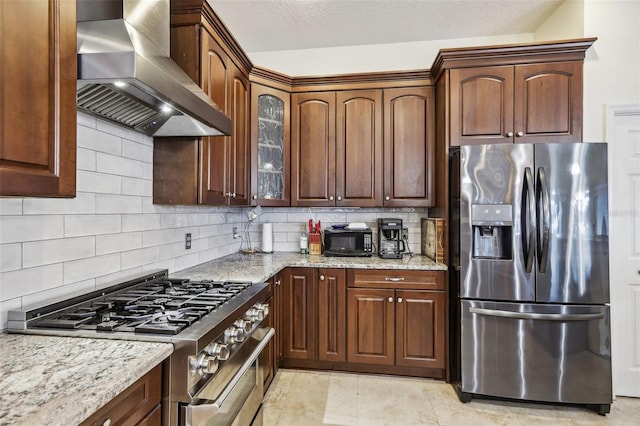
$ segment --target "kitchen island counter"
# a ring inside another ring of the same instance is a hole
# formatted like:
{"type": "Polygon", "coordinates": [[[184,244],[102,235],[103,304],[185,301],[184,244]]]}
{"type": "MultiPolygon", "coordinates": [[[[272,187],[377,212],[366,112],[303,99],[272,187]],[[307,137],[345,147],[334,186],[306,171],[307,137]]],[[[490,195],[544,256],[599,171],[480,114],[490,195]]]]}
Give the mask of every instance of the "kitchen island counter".
{"type": "Polygon", "coordinates": [[[447,269],[445,264],[436,262],[422,255],[406,256],[402,259],[383,259],[377,256],[367,257],[332,257],[321,255],[304,255],[292,252],[276,252],[271,254],[247,254],[237,253],[213,260],[196,266],[172,273],[170,277],[183,278],[188,278],[192,280],[200,280],[204,279],[226,281],[240,281],[263,282],[281,270],[287,267],[337,268],[416,270],[434,271],[447,269]]]}
{"type": "Polygon", "coordinates": [[[174,349],[170,343],[159,343],[119,340],[9,334],[0,334],[0,425],[70,425],[79,424],[169,356],[174,349]]]}

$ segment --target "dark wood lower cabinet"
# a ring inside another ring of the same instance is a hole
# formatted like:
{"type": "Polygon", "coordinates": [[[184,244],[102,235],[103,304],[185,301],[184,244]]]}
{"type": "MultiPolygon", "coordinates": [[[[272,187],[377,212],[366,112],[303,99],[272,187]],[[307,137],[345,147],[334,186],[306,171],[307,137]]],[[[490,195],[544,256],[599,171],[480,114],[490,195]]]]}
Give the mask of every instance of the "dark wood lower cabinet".
{"type": "Polygon", "coordinates": [[[162,371],[162,365],[158,365],[145,375],[88,418],[81,424],[82,426],[111,424],[136,425],[141,424],[149,426],[160,426],[161,422],[162,371]]]}
{"type": "Polygon", "coordinates": [[[318,269],[318,359],[325,361],[338,361],[342,362],[346,361],[346,331],[345,326],[346,318],[346,271],[343,269],[318,269]]]}
{"type": "Polygon", "coordinates": [[[444,378],[446,373],[445,306],[445,272],[421,271],[290,268],[284,271],[281,330],[277,330],[282,336],[283,347],[281,365],[294,368],[321,369],[444,378]],[[387,288],[392,283],[395,288],[387,288]]]}
{"type": "Polygon", "coordinates": [[[315,330],[316,312],[315,308],[316,294],[314,277],[316,270],[312,268],[287,268],[283,274],[282,291],[282,331],[283,357],[293,359],[316,359],[316,337],[315,330]]]}

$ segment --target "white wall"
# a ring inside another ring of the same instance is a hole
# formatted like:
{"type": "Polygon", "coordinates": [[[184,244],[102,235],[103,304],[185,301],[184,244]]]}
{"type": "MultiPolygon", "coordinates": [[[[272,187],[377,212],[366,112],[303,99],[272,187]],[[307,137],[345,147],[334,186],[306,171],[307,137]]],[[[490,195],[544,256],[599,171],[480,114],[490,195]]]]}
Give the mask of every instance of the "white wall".
{"type": "Polygon", "coordinates": [[[584,35],[584,0],[567,0],[558,7],[534,32],[534,40],[539,41],[558,40],[565,39],[582,38],[584,35]]]}
{"type": "Polygon", "coordinates": [[[584,66],[584,94],[583,137],[585,141],[604,141],[606,133],[605,124],[606,114],[604,105],[640,103],[640,0],[584,0],[584,37],[599,37],[593,47],[588,50],[584,66]]]}

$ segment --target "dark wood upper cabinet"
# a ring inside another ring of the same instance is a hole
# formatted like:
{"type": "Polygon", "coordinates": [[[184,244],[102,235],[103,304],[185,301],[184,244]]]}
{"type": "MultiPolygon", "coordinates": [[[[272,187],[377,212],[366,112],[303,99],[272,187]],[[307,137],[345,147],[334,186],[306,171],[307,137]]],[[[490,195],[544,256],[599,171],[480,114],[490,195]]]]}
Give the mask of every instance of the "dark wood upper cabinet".
{"type": "Polygon", "coordinates": [[[291,153],[291,206],[335,206],[335,159],[336,143],[335,136],[336,98],[334,92],[321,93],[296,93],[292,95],[291,116],[291,136],[292,140],[291,153]]]}
{"type": "Polygon", "coordinates": [[[229,169],[227,194],[230,205],[249,205],[250,144],[249,133],[250,129],[249,96],[249,81],[247,77],[243,75],[239,69],[234,66],[234,71],[231,90],[232,96],[231,102],[232,106],[230,117],[233,123],[233,133],[230,137],[231,141],[228,160],[228,169],[229,169]]]}
{"type": "Polygon", "coordinates": [[[266,206],[290,206],[290,94],[287,92],[251,82],[251,204],[266,206]]]}
{"type": "Polygon", "coordinates": [[[503,143],[571,142],[580,142],[582,138],[582,62],[572,61],[520,65],[455,69],[451,70],[451,145],[503,143]]]}
{"type": "Polygon", "coordinates": [[[435,105],[433,87],[413,87],[411,88],[384,89],[384,125],[385,129],[384,144],[384,207],[429,207],[435,204],[434,184],[435,120],[435,105]]]}
{"type": "Polygon", "coordinates": [[[349,206],[372,207],[382,205],[382,90],[348,90],[344,91],[321,93],[301,93],[292,95],[292,205],[301,206],[349,206]]]}
{"type": "Polygon", "coordinates": [[[76,9],[75,0],[53,0],[49,1],[0,1],[0,121],[0,195],[68,197],[74,197],[76,193],[76,9]]]}

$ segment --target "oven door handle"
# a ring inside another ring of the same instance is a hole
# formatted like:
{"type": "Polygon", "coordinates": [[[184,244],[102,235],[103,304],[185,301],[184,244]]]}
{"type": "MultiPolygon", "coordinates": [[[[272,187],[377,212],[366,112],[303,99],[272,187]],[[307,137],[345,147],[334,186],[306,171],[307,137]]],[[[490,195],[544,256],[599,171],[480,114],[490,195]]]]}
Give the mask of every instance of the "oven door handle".
{"type": "Polygon", "coordinates": [[[189,426],[194,424],[192,421],[193,418],[208,418],[217,414],[227,398],[244,375],[251,367],[275,334],[274,328],[269,328],[268,332],[260,341],[256,347],[216,400],[211,403],[201,404],[196,405],[190,404],[186,406],[186,424],[189,426]]]}

